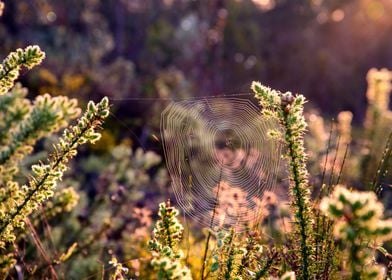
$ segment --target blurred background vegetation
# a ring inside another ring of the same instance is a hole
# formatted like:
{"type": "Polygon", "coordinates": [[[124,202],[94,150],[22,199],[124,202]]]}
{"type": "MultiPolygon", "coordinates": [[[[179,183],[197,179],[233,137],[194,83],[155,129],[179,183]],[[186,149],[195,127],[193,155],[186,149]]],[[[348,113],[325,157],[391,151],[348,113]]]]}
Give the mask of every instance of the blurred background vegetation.
{"type": "MultiPolygon", "coordinates": [[[[33,43],[40,45],[48,55],[42,67],[25,77],[25,84],[36,94],[47,92],[54,94],[65,94],[82,100],[97,99],[104,95],[117,99],[133,97],[170,97],[205,96],[226,93],[248,92],[251,81],[256,80],[278,89],[303,93],[324,115],[335,116],[341,110],[352,111],[356,124],[365,117],[366,99],[363,93],[366,89],[366,73],[371,68],[392,68],[392,3],[388,0],[218,0],[201,1],[181,0],[136,0],[102,1],[94,0],[78,1],[20,0],[6,2],[6,9],[0,21],[1,53],[6,54],[18,47],[33,43]]],[[[113,112],[134,129],[143,144],[148,146],[151,139],[147,137],[156,126],[162,104],[142,101],[116,101],[113,112]]],[[[124,131],[115,131],[120,134],[129,133],[124,131]]]]}

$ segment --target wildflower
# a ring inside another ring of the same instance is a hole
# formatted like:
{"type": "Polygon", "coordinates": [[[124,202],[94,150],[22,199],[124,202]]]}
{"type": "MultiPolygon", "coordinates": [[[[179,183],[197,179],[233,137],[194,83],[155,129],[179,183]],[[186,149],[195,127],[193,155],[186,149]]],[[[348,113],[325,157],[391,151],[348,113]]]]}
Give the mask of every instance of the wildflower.
{"type": "Polygon", "coordinates": [[[159,210],[158,215],[160,216],[160,220],[156,224],[153,233],[153,238],[149,243],[149,248],[153,255],[153,259],[150,264],[157,270],[158,279],[177,280],[185,280],[192,279],[189,268],[182,264],[183,252],[178,247],[180,241],[182,237],[183,227],[177,218],[179,213],[177,209],[171,206],[170,201],[168,201],[159,205],[159,210]]]}
{"type": "Polygon", "coordinates": [[[152,221],[151,217],[152,211],[147,208],[134,208],[133,210],[132,217],[136,219],[140,222],[140,224],[146,227],[148,227],[151,225],[152,221]]]}
{"type": "Polygon", "coordinates": [[[192,279],[190,271],[187,267],[182,265],[177,259],[172,259],[168,257],[161,257],[159,258],[154,258],[151,262],[152,266],[158,269],[158,279],[173,280],[188,280],[192,279]]]}
{"type": "Polygon", "coordinates": [[[63,189],[55,194],[53,198],[46,203],[44,208],[46,216],[49,218],[56,216],[56,215],[64,212],[68,212],[72,211],[77,204],[79,200],[79,195],[75,190],[74,188],[70,187],[63,189]]]}
{"type": "MultiPolygon", "coordinates": [[[[367,93],[368,105],[364,124],[366,129],[366,141],[364,142],[363,157],[361,160],[362,169],[361,176],[362,181],[366,183],[370,182],[374,178],[374,174],[378,172],[377,165],[373,164],[376,161],[380,161],[379,155],[383,153],[382,149],[385,145],[385,133],[390,131],[392,123],[391,111],[389,109],[390,97],[392,86],[392,71],[385,69],[378,70],[376,69],[371,69],[368,73],[367,79],[368,81],[368,89],[367,93]]],[[[377,188],[379,187],[373,184],[372,188],[377,188]]]]}
{"type": "Polygon", "coordinates": [[[310,194],[307,167],[306,168],[307,154],[305,154],[303,137],[307,126],[303,112],[303,107],[306,101],[303,95],[294,95],[290,92],[283,93],[264,86],[257,82],[253,82],[252,86],[255,96],[259,100],[262,107],[262,113],[265,117],[272,118],[279,122],[284,130],[284,140],[287,147],[287,156],[289,160],[292,205],[294,212],[296,231],[300,237],[298,250],[301,256],[300,279],[309,279],[309,269],[311,260],[312,252],[311,242],[312,236],[310,229],[312,222],[310,203],[310,194]]]}
{"type": "Polygon", "coordinates": [[[336,228],[335,233],[337,237],[344,239],[350,239],[354,238],[356,234],[362,234],[363,236],[378,242],[383,242],[392,239],[392,219],[382,220],[382,217],[384,210],[382,203],[377,200],[377,195],[373,192],[366,192],[350,191],[346,188],[338,184],[331,196],[323,199],[320,205],[320,209],[330,217],[339,219],[335,227],[336,228]]]}
{"type": "Polygon", "coordinates": [[[391,86],[392,76],[392,72],[385,69],[378,70],[374,68],[369,70],[367,75],[368,89],[366,94],[369,104],[373,105],[383,111],[387,111],[389,104],[389,96],[392,85],[391,86]]]}
{"type": "MultiPolygon", "coordinates": [[[[25,108],[21,109],[24,115],[23,119],[10,117],[7,121],[11,123],[5,126],[2,139],[5,144],[0,150],[0,165],[4,168],[0,172],[0,183],[12,180],[13,176],[18,170],[17,165],[26,155],[32,152],[34,144],[40,139],[60,130],[66,126],[72,120],[79,116],[80,110],[77,106],[77,100],[61,96],[55,97],[46,94],[37,97],[32,105],[28,104],[25,108]],[[17,124],[10,124],[15,122],[20,122],[17,124]]],[[[15,89],[8,94],[0,97],[0,104],[8,103],[7,100],[11,103],[23,102],[27,99],[23,98],[25,94],[24,89],[17,85],[15,89]],[[21,94],[14,100],[10,97],[14,92],[21,94]]],[[[14,114],[6,109],[3,111],[6,116],[11,116],[14,114]]]]}
{"type": "Polygon", "coordinates": [[[353,114],[349,111],[343,111],[339,113],[337,118],[338,122],[338,131],[341,139],[341,143],[346,144],[347,144],[351,142],[351,129],[352,131],[351,123],[353,118],[353,114]]]}
{"type": "Polygon", "coordinates": [[[36,209],[46,200],[54,195],[54,189],[58,181],[62,179],[64,173],[67,169],[67,162],[77,154],[77,146],[87,142],[94,143],[101,137],[97,131],[101,126],[104,120],[109,114],[109,104],[107,98],[103,98],[97,105],[92,102],[89,102],[85,113],[78,121],[76,125],[64,130],[63,136],[55,147],[55,151],[51,155],[46,164],[40,163],[32,166],[33,174],[28,184],[18,188],[16,183],[12,185],[16,188],[14,195],[10,196],[1,197],[2,202],[0,206],[0,234],[0,246],[4,246],[6,242],[11,242],[15,241],[16,237],[14,233],[14,229],[24,227],[24,219],[36,209]]]}
{"type": "Polygon", "coordinates": [[[323,117],[315,113],[311,113],[308,117],[308,127],[309,131],[315,139],[316,142],[320,143],[320,149],[325,147],[324,146],[325,142],[328,138],[328,135],[324,128],[324,121],[323,117]]]}
{"type": "Polygon", "coordinates": [[[326,215],[336,220],[334,227],[334,232],[335,236],[346,244],[350,262],[352,279],[382,279],[383,271],[383,267],[374,263],[375,255],[374,249],[368,247],[373,244],[373,247],[379,246],[379,244],[392,239],[392,219],[382,220],[384,209],[383,204],[377,201],[377,197],[374,192],[366,192],[350,191],[339,184],[334,190],[330,197],[326,197],[321,201],[320,208],[326,215]]]}
{"type": "Polygon", "coordinates": [[[130,261],[130,266],[132,270],[135,274],[135,276],[140,276],[140,273],[141,263],[139,259],[134,259],[130,261]]]}
{"type": "MultiPolygon", "coordinates": [[[[0,66],[0,95],[7,93],[10,88],[14,85],[14,81],[18,78],[21,67],[25,67],[29,69],[33,68],[35,65],[40,64],[45,57],[45,53],[40,50],[39,46],[29,46],[24,49],[18,49],[14,52],[12,52],[5,58],[0,66]]],[[[3,5],[0,4],[0,12],[2,12],[3,5]]]]}
{"type": "Polygon", "coordinates": [[[239,231],[240,231],[246,228],[250,228],[261,222],[261,219],[269,214],[269,208],[276,203],[276,195],[269,191],[265,191],[262,197],[255,195],[250,199],[249,198],[250,191],[239,186],[232,186],[226,181],[222,181],[213,188],[213,192],[216,198],[218,194],[216,206],[206,218],[210,223],[213,216],[213,224],[219,227],[226,227],[229,225],[239,231]]]}
{"type": "Polygon", "coordinates": [[[121,263],[119,263],[115,257],[112,257],[112,258],[108,263],[114,267],[116,269],[111,273],[110,278],[111,280],[115,280],[126,279],[125,277],[128,273],[129,272],[128,268],[124,267],[121,263]]]}

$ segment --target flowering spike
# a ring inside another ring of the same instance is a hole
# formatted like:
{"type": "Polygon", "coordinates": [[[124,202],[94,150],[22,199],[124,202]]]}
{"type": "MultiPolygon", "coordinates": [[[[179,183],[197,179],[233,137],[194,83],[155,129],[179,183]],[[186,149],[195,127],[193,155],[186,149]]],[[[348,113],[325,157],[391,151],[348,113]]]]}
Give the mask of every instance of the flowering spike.
{"type": "Polygon", "coordinates": [[[351,279],[384,279],[384,269],[381,265],[374,264],[375,254],[375,250],[381,243],[392,239],[392,219],[382,220],[384,209],[382,203],[378,201],[375,192],[365,192],[351,191],[343,186],[337,185],[330,197],[323,198],[320,205],[321,211],[335,221],[334,228],[334,234],[346,247],[346,251],[349,256],[351,271],[351,279]]]}
{"type": "MultiPolygon", "coordinates": [[[[4,201],[0,204],[0,213],[4,213],[0,218],[0,245],[4,246],[5,242],[10,242],[14,241],[16,237],[14,231],[16,228],[24,226],[23,220],[34,210],[46,200],[53,195],[53,191],[58,181],[62,179],[63,174],[67,169],[67,162],[77,154],[77,147],[82,143],[89,142],[90,139],[95,140],[97,131],[101,126],[105,118],[109,113],[108,101],[104,100],[95,105],[79,119],[77,125],[65,130],[57,145],[57,149],[50,157],[46,164],[42,163],[33,166],[33,175],[28,185],[22,186],[17,192],[17,196],[4,197],[4,201]]],[[[46,108],[54,107],[56,102],[44,95],[38,102],[46,108]]]]}
{"type": "Polygon", "coordinates": [[[182,237],[183,227],[177,218],[179,213],[177,209],[171,206],[169,199],[167,202],[161,203],[159,205],[159,209],[158,214],[160,218],[155,227],[153,232],[154,236],[152,240],[149,243],[149,248],[153,255],[152,265],[157,271],[158,279],[179,279],[177,280],[186,279],[192,279],[189,268],[182,264],[183,252],[178,247],[180,241],[182,237]]]}
{"type": "Polygon", "coordinates": [[[29,46],[24,49],[18,49],[14,52],[12,52],[5,58],[0,66],[0,95],[7,93],[9,89],[13,87],[15,81],[18,77],[22,66],[28,69],[32,69],[35,65],[40,64],[45,57],[45,53],[41,50],[39,46],[35,45],[33,46],[29,46]]]}
{"type": "MultiPolygon", "coordinates": [[[[0,143],[5,147],[0,150],[0,165],[2,168],[0,171],[0,184],[11,180],[18,169],[17,165],[25,156],[32,152],[33,147],[38,140],[55,132],[66,126],[69,122],[79,116],[80,110],[77,106],[77,101],[63,96],[53,97],[46,94],[37,97],[32,105],[24,96],[28,92],[17,84],[10,93],[0,96],[0,115],[4,115],[5,124],[0,126],[3,130],[0,133],[0,143]]],[[[96,134],[91,136],[97,138],[96,134]]]]}
{"type": "Polygon", "coordinates": [[[299,249],[301,257],[301,266],[298,277],[301,279],[310,279],[310,273],[309,269],[311,262],[312,252],[311,241],[312,237],[310,229],[312,222],[311,218],[310,197],[308,174],[306,166],[307,156],[304,149],[304,144],[303,137],[307,126],[303,112],[303,107],[306,101],[303,95],[294,95],[290,92],[283,93],[262,85],[257,82],[252,82],[252,88],[256,98],[260,100],[260,104],[262,107],[262,113],[264,116],[274,118],[281,124],[284,129],[284,140],[287,147],[287,156],[289,160],[291,194],[297,232],[300,237],[299,249]]]}

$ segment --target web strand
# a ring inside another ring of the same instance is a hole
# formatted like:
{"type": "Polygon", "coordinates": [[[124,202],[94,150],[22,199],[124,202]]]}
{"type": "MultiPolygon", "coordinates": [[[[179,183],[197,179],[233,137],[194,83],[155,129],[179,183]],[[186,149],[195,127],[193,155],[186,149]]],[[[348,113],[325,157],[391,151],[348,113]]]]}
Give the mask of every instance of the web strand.
{"type": "Polygon", "coordinates": [[[229,98],[233,97],[250,96],[248,97],[254,96],[254,93],[246,92],[242,93],[224,94],[217,95],[205,96],[197,96],[189,97],[179,98],[151,97],[139,97],[119,98],[109,98],[110,101],[144,101],[148,102],[155,101],[174,101],[195,100],[209,99],[220,98],[229,98]]]}

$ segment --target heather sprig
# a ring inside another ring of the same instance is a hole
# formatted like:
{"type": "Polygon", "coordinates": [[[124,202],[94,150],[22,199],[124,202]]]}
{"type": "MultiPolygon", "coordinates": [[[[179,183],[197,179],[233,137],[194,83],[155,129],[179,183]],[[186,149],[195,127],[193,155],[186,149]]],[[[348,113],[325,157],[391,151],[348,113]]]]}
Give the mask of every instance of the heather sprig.
{"type": "Polygon", "coordinates": [[[162,253],[168,257],[175,258],[181,258],[181,250],[178,249],[178,245],[182,237],[183,227],[177,218],[178,214],[179,214],[178,210],[170,205],[170,200],[164,203],[160,203],[159,208],[158,214],[160,218],[156,224],[153,233],[154,237],[149,244],[152,251],[156,251],[162,253]]]}
{"type": "Polygon", "coordinates": [[[276,259],[277,253],[274,253],[266,259],[263,263],[259,263],[257,268],[258,269],[251,273],[251,274],[253,278],[251,279],[258,280],[263,279],[267,276],[269,275],[269,271],[270,269],[277,260],[276,259]]]}
{"type": "Polygon", "coordinates": [[[151,265],[157,270],[157,279],[162,280],[191,280],[192,278],[189,268],[183,265],[180,260],[171,258],[164,256],[159,256],[161,257],[156,257],[151,261],[151,265]]]}
{"type": "Polygon", "coordinates": [[[126,277],[129,271],[128,268],[124,267],[122,263],[119,263],[117,259],[114,257],[113,256],[110,262],[109,260],[109,263],[114,269],[109,278],[111,280],[124,280],[128,278],[126,277]]]}
{"type": "Polygon", "coordinates": [[[179,213],[177,209],[171,206],[170,201],[159,204],[159,210],[158,214],[160,218],[156,224],[153,233],[153,238],[149,243],[149,248],[153,255],[153,259],[150,264],[157,270],[158,279],[192,279],[189,268],[182,264],[183,253],[181,249],[179,249],[179,243],[182,237],[183,227],[177,218],[179,213]]]}
{"type": "Polygon", "coordinates": [[[364,123],[366,136],[366,139],[363,151],[362,166],[362,171],[361,175],[363,183],[368,184],[370,190],[375,187],[374,184],[369,184],[377,171],[377,166],[372,163],[378,162],[380,158],[380,154],[383,152],[382,149],[385,145],[385,133],[390,131],[392,124],[392,112],[389,108],[392,85],[392,71],[385,69],[378,70],[373,68],[367,73],[368,89],[366,95],[368,104],[364,123]]]}
{"type": "Polygon", "coordinates": [[[321,211],[334,220],[334,234],[346,247],[348,261],[350,265],[351,275],[351,279],[383,279],[385,268],[375,263],[375,254],[376,248],[384,242],[392,239],[392,219],[383,220],[384,207],[377,199],[375,192],[365,192],[351,191],[343,186],[337,185],[330,197],[323,198],[320,207],[321,211]]]}
{"type": "Polygon", "coordinates": [[[212,261],[209,273],[215,279],[234,279],[238,280],[247,279],[257,280],[264,279],[270,275],[270,269],[273,264],[277,263],[277,256],[276,252],[271,252],[268,246],[262,245],[262,239],[260,234],[256,231],[250,231],[242,233],[237,233],[232,229],[228,231],[223,230],[216,233],[216,248],[213,253],[212,257],[212,261]]]}
{"type": "Polygon", "coordinates": [[[217,279],[242,279],[240,268],[243,257],[246,253],[246,250],[240,244],[236,238],[235,231],[232,229],[228,231],[221,231],[216,234],[217,242],[217,248],[213,256],[213,260],[211,272],[217,271],[217,279]]]}
{"type": "Polygon", "coordinates": [[[11,268],[16,264],[16,260],[13,253],[7,253],[5,254],[1,254],[0,257],[0,277],[4,277],[5,274],[6,276],[8,272],[10,268],[11,268]]]}
{"type": "Polygon", "coordinates": [[[267,117],[273,118],[281,124],[284,130],[284,139],[287,149],[287,157],[289,161],[290,175],[290,188],[294,213],[296,229],[299,239],[299,249],[301,257],[301,264],[298,276],[301,279],[309,279],[310,275],[310,268],[312,253],[311,241],[312,237],[310,229],[312,223],[310,201],[310,194],[308,176],[308,172],[306,166],[307,156],[304,149],[304,143],[303,138],[307,125],[304,118],[303,107],[306,101],[303,95],[294,95],[290,92],[282,93],[264,86],[257,82],[252,82],[252,88],[256,98],[260,100],[260,104],[262,107],[262,114],[267,117]]]}
{"type": "Polygon", "coordinates": [[[5,147],[0,150],[0,165],[5,165],[10,161],[16,163],[26,155],[31,152],[33,146],[39,139],[59,130],[67,125],[69,121],[75,119],[80,113],[80,109],[78,108],[76,99],[69,99],[63,96],[52,97],[48,94],[37,96],[32,106],[31,112],[20,122],[12,133],[9,142],[5,147]]]}
{"type": "Polygon", "coordinates": [[[72,211],[77,204],[79,200],[80,197],[73,187],[67,187],[55,193],[53,197],[46,203],[45,202],[44,208],[45,216],[49,219],[55,217],[60,214],[62,213],[66,213],[72,211]]]}
{"type": "MultiPolygon", "coordinates": [[[[68,161],[76,155],[78,146],[87,142],[94,143],[100,138],[100,133],[97,131],[101,126],[104,120],[109,114],[109,103],[106,97],[97,104],[89,102],[86,113],[78,120],[76,125],[64,130],[63,137],[59,139],[59,143],[55,145],[55,149],[49,158],[47,163],[40,163],[32,166],[33,174],[28,184],[23,186],[15,192],[15,196],[3,198],[0,207],[0,245],[4,246],[5,242],[13,242],[16,238],[13,230],[24,226],[24,219],[34,210],[46,200],[53,195],[53,190],[67,168],[68,161]]],[[[42,103],[51,102],[44,98],[42,103]]]]}
{"type": "Polygon", "coordinates": [[[29,99],[25,98],[28,92],[27,89],[22,87],[20,83],[16,83],[14,87],[6,94],[0,96],[0,118],[2,121],[0,124],[0,145],[5,146],[9,144],[11,139],[12,139],[11,135],[15,132],[19,123],[24,120],[31,110],[31,102],[29,99]]]}
{"type": "Polygon", "coordinates": [[[14,81],[18,78],[20,71],[22,67],[29,69],[33,68],[35,65],[40,64],[45,57],[45,53],[41,50],[39,46],[33,45],[35,46],[29,46],[24,49],[18,49],[14,52],[12,52],[5,58],[0,66],[0,95],[7,93],[14,85],[14,81]]]}
{"type": "Polygon", "coordinates": [[[11,181],[18,170],[18,164],[29,154],[33,151],[33,147],[37,141],[54,133],[67,126],[70,121],[78,117],[80,113],[80,108],[78,108],[76,99],[69,99],[63,96],[52,97],[48,94],[38,96],[32,104],[26,99],[22,97],[27,93],[18,84],[11,92],[0,97],[0,109],[8,104],[15,108],[13,109],[8,109],[4,111],[5,119],[4,126],[0,136],[0,142],[2,146],[0,149],[0,184],[7,185],[11,181]],[[13,93],[15,93],[16,98],[12,99],[13,93]]]}
{"type": "Polygon", "coordinates": [[[238,275],[245,279],[252,274],[256,276],[260,266],[261,253],[263,252],[263,248],[261,244],[261,239],[257,232],[251,231],[246,234],[246,237],[241,247],[244,249],[240,250],[243,252],[238,268],[238,275]]]}

